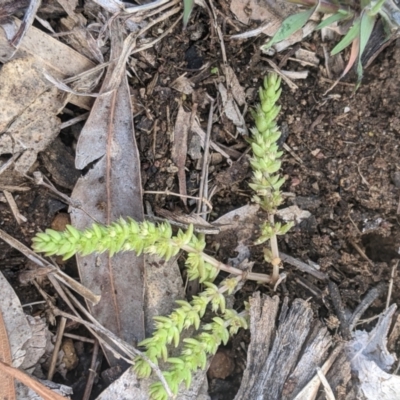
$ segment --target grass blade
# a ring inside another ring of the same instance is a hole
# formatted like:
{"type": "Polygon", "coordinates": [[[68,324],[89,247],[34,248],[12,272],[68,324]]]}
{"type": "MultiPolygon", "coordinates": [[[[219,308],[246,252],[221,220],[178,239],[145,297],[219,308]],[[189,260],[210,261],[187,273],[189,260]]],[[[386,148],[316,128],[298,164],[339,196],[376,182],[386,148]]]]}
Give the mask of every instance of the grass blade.
{"type": "Polygon", "coordinates": [[[375,16],[370,14],[366,11],[364,11],[361,17],[360,32],[360,58],[363,53],[365,49],[367,43],[372,33],[375,23],[376,18],[375,16]]]}
{"type": "Polygon", "coordinates": [[[360,44],[358,61],[357,70],[358,84],[360,83],[363,75],[363,68],[361,58],[369,39],[372,33],[375,23],[376,17],[368,12],[369,11],[364,11],[361,17],[360,34],[360,44]]]}
{"type": "Polygon", "coordinates": [[[342,10],[341,10],[326,19],[321,22],[316,28],[316,30],[319,30],[324,28],[336,22],[351,18],[352,14],[342,10]]]}
{"type": "Polygon", "coordinates": [[[261,47],[264,51],[270,48],[274,44],[281,41],[287,39],[291,35],[303,27],[314,12],[318,6],[318,2],[317,5],[308,10],[290,16],[283,21],[282,24],[278,30],[268,43],[261,47]]]}
{"type": "Polygon", "coordinates": [[[358,37],[359,37],[360,32],[361,20],[357,19],[347,33],[343,39],[332,49],[331,54],[332,55],[338,54],[341,51],[348,46],[358,37]]]}
{"type": "Polygon", "coordinates": [[[194,7],[194,0],[183,0],[184,7],[183,18],[183,28],[186,29],[191,13],[194,7]]]}

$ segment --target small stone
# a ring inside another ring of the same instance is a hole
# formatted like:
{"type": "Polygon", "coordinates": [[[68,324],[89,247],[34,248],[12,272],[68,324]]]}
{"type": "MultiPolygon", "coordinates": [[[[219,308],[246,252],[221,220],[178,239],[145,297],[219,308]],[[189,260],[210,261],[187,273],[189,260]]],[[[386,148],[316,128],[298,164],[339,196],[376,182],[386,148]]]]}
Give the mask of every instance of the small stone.
{"type": "Polygon", "coordinates": [[[235,364],[232,358],[226,350],[220,349],[212,359],[210,367],[208,371],[208,375],[209,379],[224,379],[230,375],[234,370],[235,364]]]}
{"type": "Polygon", "coordinates": [[[62,362],[64,363],[67,370],[69,371],[75,369],[78,364],[79,360],[79,359],[76,354],[74,346],[72,339],[66,338],[63,342],[61,348],[62,349],[64,353],[64,357],[62,358],[62,362]]]}
{"type": "Polygon", "coordinates": [[[66,229],[66,225],[68,225],[71,223],[70,220],[69,214],[65,213],[60,213],[56,215],[51,224],[51,229],[58,231],[63,231],[66,229]]]}
{"type": "Polygon", "coordinates": [[[398,188],[400,188],[400,171],[396,171],[391,174],[391,178],[394,185],[398,188]]]}

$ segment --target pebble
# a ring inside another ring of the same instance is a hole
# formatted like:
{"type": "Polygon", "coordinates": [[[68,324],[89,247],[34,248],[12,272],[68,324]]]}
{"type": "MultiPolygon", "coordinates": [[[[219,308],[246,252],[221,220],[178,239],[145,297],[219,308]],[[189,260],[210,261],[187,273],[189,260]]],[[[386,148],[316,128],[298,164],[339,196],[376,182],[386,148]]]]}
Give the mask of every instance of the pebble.
{"type": "Polygon", "coordinates": [[[232,358],[226,350],[220,349],[215,355],[212,360],[210,367],[208,371],[208,375],[209,379],[224,379],[230,375],[234,370],[235,364],[232,358]]]}

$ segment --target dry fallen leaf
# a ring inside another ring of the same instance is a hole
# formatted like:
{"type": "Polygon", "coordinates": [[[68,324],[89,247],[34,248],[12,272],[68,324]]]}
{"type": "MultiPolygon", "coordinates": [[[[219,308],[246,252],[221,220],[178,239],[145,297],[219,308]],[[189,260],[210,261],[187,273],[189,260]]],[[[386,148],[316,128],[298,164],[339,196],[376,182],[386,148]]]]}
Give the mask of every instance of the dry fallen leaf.
{"type": "Polygon", "coordinates": [[[276,215],[281,219],[286,222],[292,221],[296,224],[298,224],[303,220],[308,218],[312,215],[309,211],[300,209],[297,205],[293,205],[282,209],[277,210],[276,215]]]}
{"type": "MultiPolygon", "coordinates": [[[[99,159],[90,171],[83,177],[79,179],[72,194],[73,199],[81,202],[87,212],[99,222],[108,224],[122,217],[131,217],[139,221],[143,220],[141,176],[140,178],[140,161],[135,139],[129,88],[124,68],[120,68],[121,74],[116,77],[114,73],[120,62],[125,63],[125,59],[119,60],[122,49],[122,29],[116,19],[111,26],[112,48],[110,59],[115,60],[108,69],[101,91],[108,93],[96,98],[90,115],[81,133],[76,150],[76,164],[79,169],[86,167],[89,162],[99,159]],[[115,89],[109,89],[110,81],[114,82],[115,78],[119,78],[115,89]]],[[[88,305],[93,316],[104,326],[129,343],[144,339],[143,286],[143,256],[138,257],[129,251],[110,257],[109,253],[77,257],[80,276],[83,284],[103,297],[96,306],[88,305]]],[[[92,224],[93,220],[80,210],[72,208],[71,217],[73,225],[79,229],[83,229],[92,224]]],[[[106,355],[112,366],[117,363],[113,355],[105,350],[106,355]]]]}
{"type": "Polygon", "coordinates": [[[230,119],[237,128],[238,132],[241,134],[246,134],[247,132],[246,124],[242,114],[241,113],[238,106],[235,101],[233,97],[232,93],[228,92],[225,86],[221,83],[217,86],[221,96],[223,106],[223,110],[227,118],[230,119]]]}
{"type": "Polygon", "coordinates": [[[246,103],[246,96],[244,88],[240,85],[239,81],[235,73],[231,67],[226,65],[225,70],[226,80],[227,84],[230,89],[235,100],[240,107],[246,103]]]}
{"type": "MultiPolygon", "coordinates": [[[[174,137],[172,151],[172,159],[175,164],[178,168],[179,194],[186,196],[187,195],[186,184],[186,176],[185,169],[187,150],[187,142],[188,132],[190,127],[191,113],[189,112],[185,112],[181,104],[179,108],[174,129],[174,137]]],[[[184,197],[182,197],[182,202],[186,205],[188,200],[184,197]]]]}
{"type": "Polygon", "coordinates": [[[0,108],[2,112],[0,116],[0,154],[15,154],[21,152],[22,154],[15,164],[15,170],[25,174],[36,159],[38,152],[44,150],[54,139],[58,135],[60,128],[60,121],[57,115],[64,105],[66,96],[54,88],[49,89],[50,85],[44,78],[42,74],[37,70],[34,58],[28,57],[7,62],[0,71],[0,108]]]}
{"type": "Polygon", "coordinates": [[[171,87],[179,92],[183,93],[187,95],[191,94],[194,90],[194,83],[189,79],[185,77],[186,73],[179,77],[173,82],[171,83],[171,87]]]}
{"type": "Polygon", "coordinates": [[[220,234],[216,235],[214,240],[217,242],[223,242],[228,240],[232,246],[237,244],[237,246],[234,250],[238,255],[234,258],[229,258],[228,261],[230,265],[237,266],[242,263],[245,259],[250,257],[250,250],[248,244],[254,236],[254,233],[259,225],[260,222],[257,214],[259,210],[259,205],[255,204],[248,204],[225,214],[212,223],[220,228],[220,234]]]}
{"type": "MultiPolygon", "coordinates": [[[[271,2],[265,2],[258,0],[249,0],[245,1],[239,0],[232,0],[230,4],[231,11],[235,14],[239,21],[247,25],[252,21],[268,21],[269,25],[277,30],[282,20],[282,11],[285,9],[283,8],[276,10],[273,6],[269,4],[271,2]]],[[[296,9],[296,6],[291,5],[289,9],[296,9]]],[[[286,4],[282,2],[278,3],[286,4]]]]}
{"type": "MultiPolygon", "coordinates": [[[[16,52],[14,47],[10,45],[9,40],[13,37],[21,23],[18,19],[13,18],[8,22],[1,25],[0,34],[0,62],[5,63],[14,57],[17,58],[23,58],[27,56],[33,57],[35,61],[34,64],[56,78],[61,79],[78,75],[95,67],[93,62],[68,46],[56,39],[36,28],[31,26],[21,42],[18,50],[16,52]]],[[[72,96],[69,101],[84,109],[90,109],[93,102],[91,98],[79,96],[72,96]]]]}
{"type": "MultiPolygon", "coordinates": [[[[45,352],[46,346],[49,342],[50,335],[45,321],[38,317],[26,316],[18,298],[11,286],[1,273],[0,274],[0,308],[0,360],[6,364],[25,371],[31,373],[45,352]]],[[[13,397],[12,393],[14,386],[12,377],[20,378],[16,376],[6,373],[4,369],[0,369],[0,399],[27,398],[20,396],[20,389],[25,391],[20,384],[16,385],[17,395],[13,397]]],[[[23,377],[27,377],[28,381],[23,383],[29,384],[31,378],[20,371],[19,372],[23,377]]]]}

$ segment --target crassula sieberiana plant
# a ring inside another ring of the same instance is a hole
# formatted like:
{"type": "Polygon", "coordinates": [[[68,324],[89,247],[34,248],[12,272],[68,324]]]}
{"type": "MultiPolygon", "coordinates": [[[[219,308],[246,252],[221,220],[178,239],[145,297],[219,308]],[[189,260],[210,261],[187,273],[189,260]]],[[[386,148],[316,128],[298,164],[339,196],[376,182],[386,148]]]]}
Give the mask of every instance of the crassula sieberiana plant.
{"type": "MultiPolygon", "coordinates": [[[[280,189],[285,180],[279,174],[282,153],[277,144],[280,134],[276,121],[280,108],[276,104],[281,92],[280,79],[276,74],[270,74],[264,81],[263,86],[260,90],[260,103],[253,112],[255,127],[251,130],[252,136],[248,139],[253,152],[250,162],[253,171],[253,175],[250,186],[255,192],[254,199],[268,214],[267,220],[261,227],[261,234],[255,244],[270,242],[270,249],[264,249],[265,259],[273,264],[272,276],[240,270],[221,262],[203,252],[206,245],[204,235],[195,235],[191,225],[185,233],[180,230],[175,235],[169,223],[155,224],[147,221],[137,222],[131,219],[121,219],[108,226],[94,224],[82,232],[69,225],[63,233],[48,229],[45,233],[38,233],[33,240],[34,251],[43,252],[48,256],[55,255],[63,256],[65,260],[76,254],[84,255],[109,251],[111,255],[123,251],[133,251],[139,254],[143,253],[156,254],[167,261],[182,250],[187,254],[185,263],[189,280],[199,279],[205,290],[195,297],[190,302],[182,300],[176,302],[178,307],[168,316],[155,316],[155,329],[152,337],[146,339],[139,344],[144,350],[147,357],[156,364],[162,359],[171,367],[162,373],[172,392],[176,395],[182,382],[189,386],[191,382],[193,372],[200,368],[204,369],[209,356],[215,354],[220,344],[226,344],[230,336],[234,334],[241,328],[247,328],[247,311],[237,312],[226,307],[226,296],[235,292],[239,283],[245,278],[266,283],[276,283],[279,277],[280,262],[276,236],[286,233],[290,226],[274,222],[274,213],[283,201],[280,189]],[[178,356],[171,357],[169,349],[171,345],[177,347],[181,341],[182,331],[189,328],[196,330],[194,337],[183,339],[182,350],[178,356]],[[230,273],[218,286],[213,283],[220,270],[230,273]],[[208,307],[216,316],[208,323],[202,324],[202,320],[208,307]]],[[[152,371],[150,366],[144,359],[137,357],[134,368],[140,378],[150,377],[152,371]]],[[[150,386],[150,396],[156,400],[163,400],[168,398],[167,392],[161,382],[157,382],[150,386]]]]}

